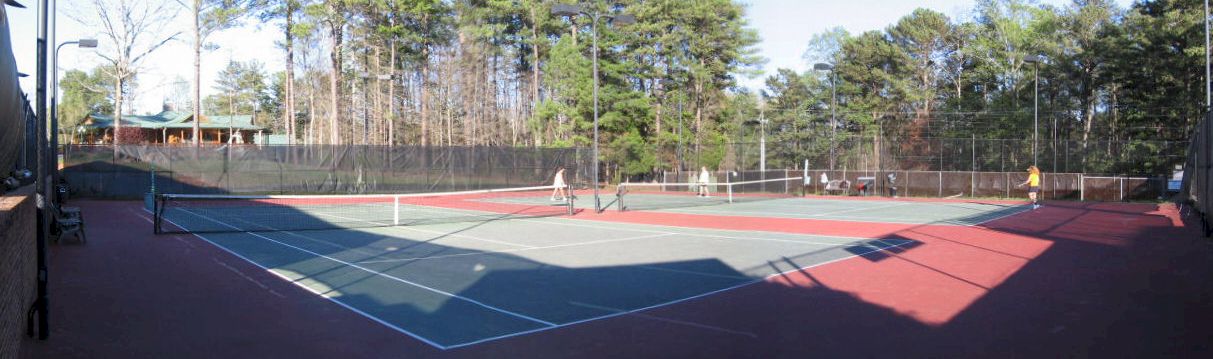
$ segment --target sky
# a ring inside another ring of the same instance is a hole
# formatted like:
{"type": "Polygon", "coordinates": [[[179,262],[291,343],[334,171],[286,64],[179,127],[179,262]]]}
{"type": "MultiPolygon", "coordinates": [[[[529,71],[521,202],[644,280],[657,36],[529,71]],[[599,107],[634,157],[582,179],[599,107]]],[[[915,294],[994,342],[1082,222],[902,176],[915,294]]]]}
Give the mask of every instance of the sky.
{"type": "MultiPolygon", "coordinates": [[[[760,76],[740,79],[739,84],[754,91],[760,89],[765,78],[780,68],[787,68],[802,72],[811,67],[802,57],[812,36],[835,27],[841,27],[854,34],[886,27],[919,7],[932,9],[955,19],[970,19],[975,0],[941,0],[921,1],[887,0],[742,0],[747,7],[747,18],[751,27],[757,30],[761,38],[760,53],[767,61],[760,76]]],[[[204,52],[202,63],[202,97],[212,93],[216,74],[229,60],[246,61],[255,59],[263,63],[267,74],[284,69],[281,51],[274,44],[280,36],[277,25],[248,20],[244,25],[212,35],[209,41],[220,46],[215,50],[204,52]]],[[[153,53],[147,60],[139,76],[139,94],[136,99],[136,113],[158,112],[177,81],[192,79],[193,63],[188,12],[182,7],[178,15],[182,17],[167,29],[171,32],[181,31],[182,36],[153,53]]],[[[37,21],[37,0],[18,0],[28,8],[7,8],[11,34],[19,71],[31,75],[20,82],[32,102],[35,88],[37,21]]],[[[82,38],[97,38],[101,34],[67,17],[67,13],[79,13],[90,6],[89,0],[61,0],[56,11],[58,21],[55,44],[82,38]]],[[[100,63],[92,49],[81,49],[68,45],[60,53],[60,72],[72,69],[89,70],[100,63]]],[[[1071,0],[1041,0],[1040,2],[1062,6],[1071,0]]],[[[1133,0],[1116,0],[1121,7],[1128,7],[1133,0]]]]}

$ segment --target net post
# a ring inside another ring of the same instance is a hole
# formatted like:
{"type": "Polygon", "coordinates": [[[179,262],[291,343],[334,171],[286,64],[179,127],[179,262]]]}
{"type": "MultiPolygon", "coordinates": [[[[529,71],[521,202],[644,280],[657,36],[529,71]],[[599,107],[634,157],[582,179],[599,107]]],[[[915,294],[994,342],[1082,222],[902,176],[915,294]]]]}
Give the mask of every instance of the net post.
{"type": "MultiPolygon", "coordinates": [[[[618,212],[622,212],[626,209],[623,203],[625,183],[621,183],[617,185],[616,194],[616,203],[618,212]]],[[[662,186],[663,190],[665,185],[663,182],[662,186]]]]}
{"type": "Polygon", "coordinates": [[[164,206],[164,196],[159,194],[153,194],[152,203],[153,201],[153,234],[163,234],[162,225],[162,214],[164,206]]]}
{"type": "Polygon", "coordinates": [[[393,196],[393,225],[399,226],[400,222],[400,196],[393,196]]]}
{"type": "Polygon", "coordinates": [[[573,190],[572,186],[570,182],[565,182],[565,198],[567,202],[567,215],[574,215],[575,213],[574,197],[573,190]]]}
{"type": "Polygon", "coordinates": [[[726,189],[725,191],[727,195],[727,203],[733,203],[732,198],[732,191],[733,187],[731,183],[731,175],[732,171],[724,171],[726,189]]]}

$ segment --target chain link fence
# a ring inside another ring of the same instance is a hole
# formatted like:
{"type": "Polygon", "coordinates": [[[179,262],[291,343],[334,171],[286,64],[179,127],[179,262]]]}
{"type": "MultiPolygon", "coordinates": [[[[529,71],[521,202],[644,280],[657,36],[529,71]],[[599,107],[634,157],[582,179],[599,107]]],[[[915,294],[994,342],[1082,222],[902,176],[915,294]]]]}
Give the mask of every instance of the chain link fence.
{"type": "Polygon", "coordinates": [[[765,151],[767,169],[804,168],[806,159],[809,167],[838,170],[927,171],[1010,172],[1022,171],[1035,162],[1043,172],[1097,174],[1143,177],[1166,175],[1187,159],[1188,141],[1110,141],[1106,140],[1039,142],[1034,157],[1031,139],[927,138],[913,140],[878,137],[844,137],[831,142],[828,138],[793,141],[766,141],[764,152],[762,142],[742,142],[722,144],[702,144],[698,146],[658,146],[658,158],[674,159],[665,170],[690,170],[705,166],[711,169],[761,169],[762,155],[765,151]]]}
{"type": "Polygon", "coordinates": [[[1204,233],[1206,237],[1213,235],[1213,221],[1210,210],[1213,200],[1213,196],[1210,192],[1213,188],[1213,146],[1213,142],[1209,138],[1213,133],[1213,112],[1209,112],[1197,126],[1192,137],[1192,142],[1188,149],[1188,159],[1185,163],[1183,181],[1181,185],[1179,202],[1190,205],[1193,210],[1199,215],[1204,233]]]}
{"type": "Polygon", "coordinates": [[[251,194],[342,194],[407,193],[485,189],[530,186],[550,184],[557,166],[567,167],[566,178],[576,187],[588,187],[590,151],[580,148],[366,146],[355,145],[335,146],[179,146],[145,145],[101,146],[74,145],[64,147],[65,167],[63,171],[72,195],[103,198],[138,198],[154,189],[158,193],[210,194],[228,193],[251,194]]]}
{"type": "MultiPolygon", "coordinates": [[[[702,167],[725,170],[749,170],[765,168],[769,171],[787,171],[803,177],[805,168],[810,168],[809,193],[825,193],[819,179],[823,172],[830,178],[856,184],[864,179],[872,184],[866,192],[887,195],[895,185],[903,196],[1026,198],[1026,189],[1016,186],[1026,180],[1026,168],[1036,162],[1042,170],[1042,196],[1047,199],[1118,201],[1150,201],[1169,197],[1172,193],[1167,180],[1173,170],[1188,158],[1189,141],[1040,141],[1034,155],[1032,139],[927,138],[915,139],[896,139],[892,136],[852,137],[832,141],[828,138],[785,141],[746,142],[689,146],[658,146],[659,158],[675,158],[674,165],[656,172],[662,177],[669,177],[668,171],[682,178],[702,167]],[[897,180],[891,186],[888,174],[896,174],[897,180]]],[[[631,180],[656,181],[665,180],[654,175],[631,180]]]]}

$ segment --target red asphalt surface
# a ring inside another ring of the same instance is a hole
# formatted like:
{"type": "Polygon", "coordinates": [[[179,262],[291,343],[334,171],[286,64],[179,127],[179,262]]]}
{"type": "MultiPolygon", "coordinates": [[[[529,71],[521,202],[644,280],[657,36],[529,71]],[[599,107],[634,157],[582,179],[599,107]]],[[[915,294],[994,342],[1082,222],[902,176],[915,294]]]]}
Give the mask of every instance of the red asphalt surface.
{"type": "MultiPolygon", "coordinates": [[[[27,341],[21,350],[23,358],[461,358],[634,357],[681,358],[944,357],[1213,357],[1213,241],[1201,238],[1199,220],[1182,216],[1173,205],[1050,202],[1043,208],[972,227],[868,223],[804,219],[731,217],[645,212],[578,213],[575,219],[914,240],[913,244],[776,276],[767,281],[665,307],[446,351],[436,349],[332,303],[188,234],[152,236],[149,216],[137,202],[78,201],[88,224],[88,243],[51,245],[51,336],[47,342],[27,341]]],[[[787,259],[787,269],[806,265],[787,259]]]]}

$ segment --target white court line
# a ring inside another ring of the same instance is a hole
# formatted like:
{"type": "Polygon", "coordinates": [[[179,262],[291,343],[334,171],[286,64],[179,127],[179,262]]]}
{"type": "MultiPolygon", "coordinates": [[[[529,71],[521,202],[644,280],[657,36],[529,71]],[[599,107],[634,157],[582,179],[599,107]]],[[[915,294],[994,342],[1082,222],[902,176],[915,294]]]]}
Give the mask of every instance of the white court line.
{"type": "MultiPolygon", "coordinates": [[[[340,245],[336,243],[307,236],[299,235],[293,233],[289,231],[285,231],[286,233],[315,242],[329,245],[335,248],[338,248],[343,250],[355,252],[359,254],[372,257],[380,255],[383,253],[374,253],[355,248],[340,245]]],[[[237,218],[231,218],[251,225],[265,227],[268,229],[273,229],[270,227],[237,218]]]]}
{"type": "Polygon", "coordinates": [[[557,245],[493,251],[484,251],[443,255],[390,259],[361,261],[357,263],[365,264],[399,262],[421,260],[437,259],[464,256],[488,255],[519,252],[535,250],[583,246],[597,244],[619,242],[675,235],[678,233],[666,233],[664,234],[658,234],[621,238],[557,245]]]}
{"type": "MultiPolygon", "coordinates": [[[[448,347],[432,341],[422,336],[400,327],[338,300],[303,284],[294,279],[285,276],[245,256],[223,246],[205,237],[198,233],[189,233],[194,236],[208,243],[217,248],[264,270],[268,273],[296,286],[360,315],[368,319],[434,347],[446,351],[448,347]]],[[[185,228],[168,219],[161,219],[175,226],[181,228],[185,228]]]]}
{"type": "Polygon", "coordinates": [[[972,227],[977,226],[997,220],[1031,211],[1026,208],[1027,205],[1020,205],[1025,207],[1014,212],[999,216],[990,219],[975,223],[966,225],[972,227]]]}
{"type": "MultiPolygon", "coordinates": [[[[639,226],[673,228],[690,231],[692,232],[675,232],[682,235],[727,239],[784,242],[831,246],[845,245],[853,242],[840,243],[774,239],[774,238],[727,236],[707,234],[696,232],[759,232],[751,230],[738,230],[707,228],[701,228],[680,226],[622,222],[621,224],[632,226],[639,226]]],[[[549,218],[553,221],[542,221],[523,219],[518,219],[517,221],[547,224],[553,224],[569,226],[619,231],[630,231],[646,233],[666,233],[666,231],[660,231],[651,229],[599,226],[581,223],[566,223],[556,222],[556,220],[567,221],[579,221],[587,223],[603,223],[591,219],[583,220],[571,218],[549,218]]],[[[836,239],[847,239],[861,241],[871,240],[880,238],[844,236],[835,236],[779,232],[762,232],[767,233],[801,237],[836,239]]]]}
{"type": "MultiPolygon", "coordinates": [[[[858,217],[850,216],[811,218],[807,218],[803,217],[780,217],[791,219],[821,219],[861,223],[878,223],[895,224],[918,225],[935,225],[958,226],[971,226],[973,225],[956,219],[939,219],[929,218],[923,221],[910,221],[888,220],[881,218],[858,217]]],[[[735,215],[738,211],[727,211],[695,210],[699,213],[676,212],[679,210],[662,211],[668,213],[704,214],[735,215]]],[[[846,238],[839,235],[838,238],[846,238]]],[[[875,238],[865,238],[868,239],[877,239],[875,238]]]]}
{"type": "MultiPolygon", "coordinates": [[[[638,317],[688,326],[731,334],[746,336],[753,338],[758,338],[757,334],[750,332],[740,331],[688,321],[674,319],[640,313],[631,313],[638,317]]],[[[569,304],[595,309],[612,312],[625,312],[626,310],[591,304],[573,301],[570,301],[569,304]]]]}
{"type": "MultiPolygon", "coordinates": [[[[678,232],[678,234],[714,238],[748,240],[817,245],[830,246],[844,245],[849,243],[820,242],[754,237],[747,237],[727,236],[693,233],[678,232]]],[[[625,228],[594,226],[553,221],[542,221],[530,219],[510,219],[516,221],[580,227],[584,227],[602,229],[631,231],[649,233],[671,233],[665,231],[625,228]]],[[[488,242],[540,249],[545,248],[524,245],[507,242],[502,242],[471,236],[459,234],[451,234],[451,236],[459,236],[488,242]]],[[[865,240],[870,240],[875,238],[815,235],[809,234],[796,234],[788,233],[788,235],[822,238],[835,238],[865,240]]],[[[661,225],[635,224],[629,223],[629,225],[660,226],[666,227],[690,229],[702,231],[732,231],[730,230],[696,228],[661,225]]],[[[405,226],[393,226],[387,228],[397,228],[437,234],[443,234],[444,232],[431,231],[405,226]]],[[[357,219],[332,215],[327,215],[339,218],[357,221],[357,219]]]]}
{"type": "MultiPolygon", "coordinates": [[[[264,239],[314,256],[323,258],[395,281],[407,284],[436,293],[477,305],[481,307],[516,317],[551,326],[557,325],[556,324],[519,313],[514,312],[492,306],[473,299],[427,286],[381,272],[360,266],[356,264],[294,246],[253,232],[244,232],[244,233],[264,239]]],[[[222,222],[182,209],[184,211],[225,226],[238,230],[238,228],[222,222]]]]}
{"type": "Polygon", "coordinates": [[[908,240],[906,243],[880,248],[880,247],[861,253],[856,254],[779,273],[772,274],[764,277],[724,288],[688,297],[630,310],[559,324],[555,326],[533,329],[524,331],[457,344],[448,345],[445,349],[452,349],[529,334],[610,318],[631,314],[693,300],[763,282],[775,277],[785,275],[792,272],[799,271],[845,260],[879,251],[889,250],[913,242],[908,240]]]}
{"type": "Polygon", "coordinates": [[[906,205],[906,203],[895,203],[897,204],[858,208],[853,208],[817,214],[782,212],[778,212],[758,210],[728,210],[723,207],[719,210],[690,208],[674,208],[669,210],[670,212],[713,213],[740,214],[751,214],[768,216],[769,215],[781,215],[794,216],[786,218],[797,219],[806,219],[818,217],[831,216],[844,213],[873,210],[902,206],[906,205]]]}
{"type": "Polygon", "coordinates": [[[849,213],[853,212],[873,210],[889,208],[904,206],[908,204],[908,202],[901,203],[896,203],[887,205],[870,207],[858,208],[854,208],[845,210],[830,212],[812,216],[830,216],[839,214],[844,213],[849,213]]]}
{"type": "MultiPolygon", "coordinates": [[[[447,236],[458,237],[482,241],[492,243],[528,248],[533,248],[533,246],[501,241],[492,240],[484,238],[462,234],[445,232],[424,230],[405,226],[382,226],[378,228],[401,229],[406,229],[443,236],[447,236]]],[[[348,220],[359,221],[365,223],[378,223],[374,222],[364,221],[353,218],[326,214],[319,214],[321,215],[339,218],[348,220]]]]}
{"type": "Polygon", "coordinates": [[[751,279],[751,277],[726,275],[712,273],[678,269],[659,267],[647,265],[638,265],[633,267],[644,269],[669,272],[674,273],[694,275],[710,277],[732,279],[739,279],[746,280],[751,279]]]}
{"type": "MultiPolygon", "coordinates": [[[[881,248],[872,246],[870,250],[864,252],[771,275],[732,286],[692,296],[626,311],[559,324],[554,324],[544,327],[523,331],[456,344],[444,346],[379,318],[328,296],[318,293],[318,295],[367,318],[407,335],[441,350],[447,350],[503,339],[540,332],[548,330],[616,317],[680,303],[763,282],[771,278],[792,272],[829,264],[880,251],[884,251],[914,242],[909,240],[903,243],[881,248]]],[[[315,291],[256,262],[196,233],[191,233],[197,237],[225,251],[254,265],[262,268],[274,275],[314,293],[315,291]]],[[[581,225],[569,223],[558,223],[565,225],[595,228],[612,229],[608,227],[581,225]]],[[[310,252],[270,239],[271,241],[306,252],[310,252]]],[[[624,229],[642,232],[658,232],[651,230],[624,229]]],[[[522,220],[540,223],[555,223],[555,221],[543,222],[528,220],[522,220]]],[[[686,233],[659,233],[661,235],[684,234],[686,233]]],[[[830,244],[832,246],[843,246],[850,243],[830,244]]],[[[350,266],[363,269],[355,265],[344,263],[350,266]]],[[[663,226],[666,227],[685,228],[687,227],[663,226]]],[[[822,236],[806,235],[812,237],[828,237],[822,236]]],[[[866,240],[873,240],[873,238],[860,238],[866,240]]],[[[178,225],[170,220],[169,224],[178,225]]],[[[252,235],[260,236],[254,233],[247,233],[252,235]]]]}

